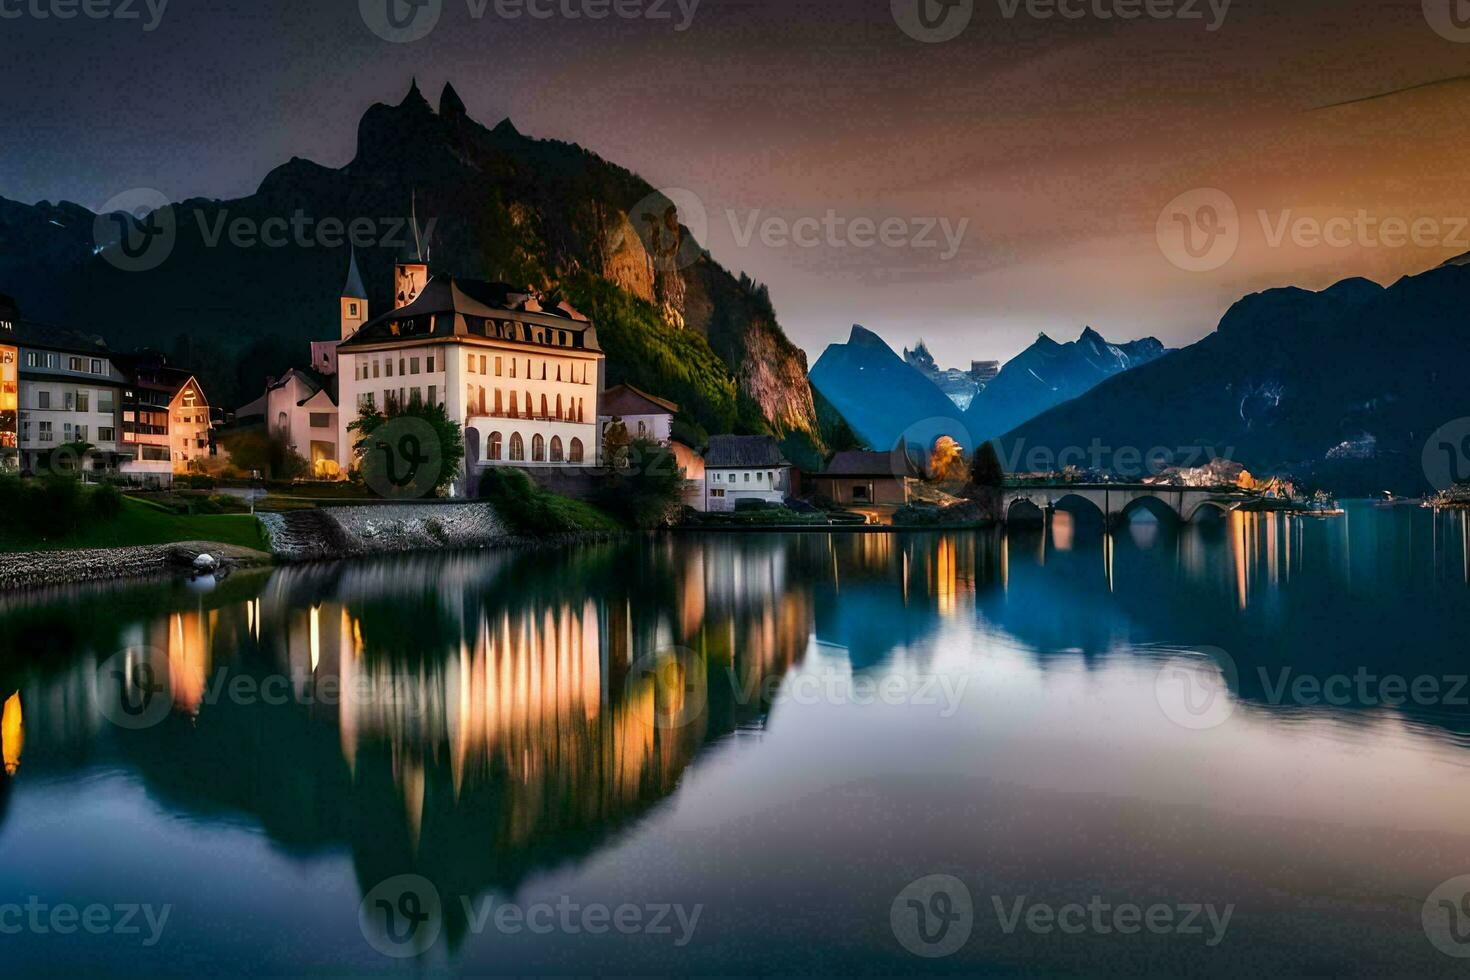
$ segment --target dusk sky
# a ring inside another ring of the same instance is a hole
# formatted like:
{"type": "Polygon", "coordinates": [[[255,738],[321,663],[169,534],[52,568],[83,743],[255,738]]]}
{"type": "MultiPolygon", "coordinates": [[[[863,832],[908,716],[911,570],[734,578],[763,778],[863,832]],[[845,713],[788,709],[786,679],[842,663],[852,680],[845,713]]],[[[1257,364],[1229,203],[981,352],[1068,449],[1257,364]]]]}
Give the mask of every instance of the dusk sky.
{"type": "Polygon", "coordinates": [[[94,208],[131,187],[157,188],[170,198],[243,196],[292,155],[339,167],[352,159],[358,120],[373,101],[399,102],[414,75],[432,102],[451,80],[474,116],[489,125],[508,115],[525,134],[575,141],[665,187],[690,191],[705,209],[704,227],[683,213],[722,264],[768,283],[784,328],[814,358],[860,321],[899,347],[924,336],[943,365],[1014,355],[1041,331],[1070,340],[1088,323],[1119,342],[1152,333],[1174,347],[1200,339],[1239,295],[1277,284],[1320,288],[1354,274],[1386,282],[1470,250],[1470,184],[1459,171],[1470,122],[1470,34],[1449,17],[1451,0],[1261,0],[1157,2],[1159,10],[1191,8],[1199,18],[1099,17],[1129,7],[1129,0],[1064,3],[1080,18],[1031,16],[1056,6],[974,0],[971,21],[954,39],[925,44],[899,27],[917,0],[618,0],[665,17],[570,19],[561,10],[597,9],[597,0],[537,0],[553,17],[505,16],[466,0],[444,0],[438,25],[420,41],[393,44],[368,29],[362,9],[387,0],[170,0],[112,0],[138,19],[55,18],[68,0],[0,0],[0,105],[6,125],[0,195],[25,202],[66,199],[94,208]],[[1192,260],[1169,237],[1224,200],[1239,213],[1219,228],[1240,247],[1192,260]],[[799,246],[761,228],[773,218],[816,234],[799,246]],[[1166,214],[1175,197],[1203,187],[1225,192],[1192,196],[1166,214]]]}

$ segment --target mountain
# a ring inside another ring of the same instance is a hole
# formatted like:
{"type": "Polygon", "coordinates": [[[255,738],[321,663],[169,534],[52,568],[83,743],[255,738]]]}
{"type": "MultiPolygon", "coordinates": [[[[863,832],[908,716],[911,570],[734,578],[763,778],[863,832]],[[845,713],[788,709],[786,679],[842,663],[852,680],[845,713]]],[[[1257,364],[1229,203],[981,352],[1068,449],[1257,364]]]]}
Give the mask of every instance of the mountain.
{"type": "MultiPolygon", "coordinates": [[[[878,335],[856,324],[846,344],[830,344],[810,371],[810,384],[842,417],[861,440],[870,447],[884,450],[892,448],[913,426],[925,420],[938,420],[943,431],[934,432],[935,437],[955,427],[952,421],[960,416],[957,407],[931,380],[897,355],[878,335]]],[[[920,433],[909,432],[910,438],[920,438],[936,425],[931,423],[920,433]]]]}
{"type": "Polygon", "coordinates": [[[215,402],[231,409],[257,394],[266,377],[299,360],[306,341],[335,336],[338,298],[349,262],[341,226],[366,219],[371,232],[357,248],[373,311],[391,309],[392,264],[408,236],[405,220],[416,214],[434,273],[509,282],[567,300],[596,320],[608,356],[608,383],[628,382],[682,403],[686,420],[710,431],[769,431],[820,442],[804,354],[784,336],[764,288],[716,264],[679,221],[676,206],[636,175],[573,144],[522,136],[508,120],[488,129],[470,118],[453,86],[446,86],[436,112],[415,84],[398,106],[373,105],[360,120],[355,158],[339,170],[294,158],[267,175],[254,195],[236,200],[180,201],[143,219],[172,236],[161,263],[144,271],[124,271],[113,262],[122,221],[66,202],[31,206],[0,199],[0,291],[14,296],[27,316],[103,333],[117,350],[153,345],[199,372],[215,402]]]}
{"type": "Polygon", "coordinates": [[[1167,352],[1157,339],[1149,338],[1114,346],[1088,326],[1076,341],[1061,344],[1041,333],[1037,341],[1003,367],[998,375],[971,401],[963,419],[968,433],[975,440],[992,439],[1058,405],[1083,395],[1105,380],[1153,361],[1167,352]]]}
{"type": "Polygon", "coordinates": [[[913,350],[904,349],[903,360],[924,375],[942,391],[962,411],[967,408],[975,396],[1001,367],[997,362],[975,362],[969,372],[957,368],[943,369],[938,366],[922,338],[913,350]]]}
{"type": "Polygon", "coordinates": [[[1186,456],[1199,446],[1242,463],[1257,474],[1289,472],[1346,496],[1387,489],[1413,494],[1429,488],[1423,461],[1426,441],[1442,426],[1470,414],[1470,268],[1452,265],[1402,279],[1387,289],[1363,279],[1348,279],[1318,293],[1298,288],[1276,289],[1242,298],[1224,316],[1215,332],[1196,344],[1099,385],[1088,394],[1017,427],[1002,440],[1002,450],[1088,446],[1094,438],[1110,448],[1170,446],[1186,456]]]}

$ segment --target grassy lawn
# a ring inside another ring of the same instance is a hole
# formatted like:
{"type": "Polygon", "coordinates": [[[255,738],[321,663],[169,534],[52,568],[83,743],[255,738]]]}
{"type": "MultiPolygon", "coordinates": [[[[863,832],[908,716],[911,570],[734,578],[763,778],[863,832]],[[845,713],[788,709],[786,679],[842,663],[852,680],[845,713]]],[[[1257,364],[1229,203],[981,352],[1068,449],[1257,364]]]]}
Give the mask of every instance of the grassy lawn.
{"type": "Polygon", "coordinates": [[[179,516],[162,507],[125,497],[121,512],[116,519],[83,518],[76,530],[62,536],[47,538],[33,533],[35,526],[20,527],[10,524],[0,528],[0,551],[11,552],[107,548],[163,544],[186,541],[209,541],[268,551],[265,535],[255,518],[247,514],[179,516]]]}

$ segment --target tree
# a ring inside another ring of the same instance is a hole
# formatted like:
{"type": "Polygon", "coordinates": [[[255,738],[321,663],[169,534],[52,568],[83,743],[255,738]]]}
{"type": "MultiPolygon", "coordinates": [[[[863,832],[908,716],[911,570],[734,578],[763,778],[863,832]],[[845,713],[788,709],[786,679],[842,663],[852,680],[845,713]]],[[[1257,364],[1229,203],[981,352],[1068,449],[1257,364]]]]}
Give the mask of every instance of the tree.
{"type": "Polygon", "coordinates": [[[247,473],[257,470],[270,480],[288,481],[306,476],[311,468],[307,460],[291,448],[284,432],[279,431],[268,433],[257,431],[248,431],[221,437],[221,445],[225,450],[233,467],[247,473]]]}
{"type": "Polygon", "coordinates": [[[675,519],[681,505],[685,475],[671,449],[651,440],[637,439],[624,450],[627,465],[611,467],[597,495],[597,504],[606,511],[640,530],[666,526],[675,519]]]}
{"type": "Polygon", "coordinates": [[[603,450],[603,458],[605,465],[614,470],[625,468],[628,464],[628,453],[632,440],[626,425],[621,419],[614,419],[607,427],[604,433],[603,450]]]}
{"type": "Polygon", "coordinates": [[[443,496],[460,472],[465,453],[461,425],[450,418],[442,404],[424,404],[417,397],[404,404],[391,399],[380,413],[372,401],[362,408],[358,418],[347,427],[356,437],[352,452],[364,482],[374,493],[384,497],[417,498],[443,496]]]}

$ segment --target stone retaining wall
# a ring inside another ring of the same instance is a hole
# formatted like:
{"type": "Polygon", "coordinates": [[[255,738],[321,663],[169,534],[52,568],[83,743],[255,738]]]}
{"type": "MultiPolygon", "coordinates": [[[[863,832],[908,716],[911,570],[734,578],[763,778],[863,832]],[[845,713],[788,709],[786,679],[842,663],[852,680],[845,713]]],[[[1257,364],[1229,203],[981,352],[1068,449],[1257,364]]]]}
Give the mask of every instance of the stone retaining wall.
{"type": "Polygon", "coordinates": [[[160,574],[170,570],[174,563],[174,545],[153,546],[98,550],[18,553],[0,555],[0,590],[14,590],[160,574]]]}
{"type": "Polygon", "coordinates": [[[448,548],[473,548],[513,542],[515,537],[506,529],[491,505],[484,503],[455,504],[427,503],[419,504],[326,507],[317,509],[258,515],[270,534],[272,551],[282,561],[303,561],[448,548]]]}

